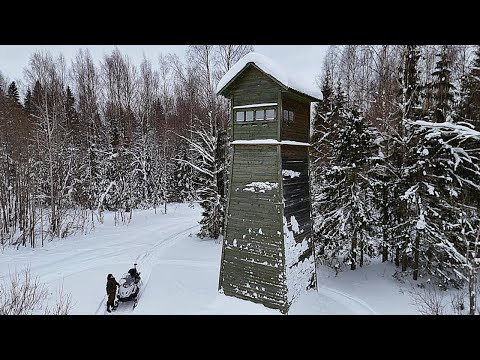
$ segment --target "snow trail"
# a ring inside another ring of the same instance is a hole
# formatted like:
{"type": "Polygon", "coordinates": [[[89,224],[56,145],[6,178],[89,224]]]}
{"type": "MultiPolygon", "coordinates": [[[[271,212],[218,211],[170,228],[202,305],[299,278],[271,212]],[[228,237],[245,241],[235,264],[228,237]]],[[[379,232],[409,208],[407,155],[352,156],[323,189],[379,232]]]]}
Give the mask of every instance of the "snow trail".
{"type": "Polygon", "coordinates": [[[343,292],[326,286],[320,285],[318,288],[318,293],[337,302],[341,304],[350,310],[355,314],[373,315],[377,315],[379,314],[364,301],[358,298],[343,292]]]}
{"type": "MultiPolygon", "coordinates": [[[[141,284],[139,292],[137,296],[138,301],[141,301],[141,298],[147,286],[153,267],[160,262],[156,256],[167,247],[173,245],[182,235],[186,235],[194,229],[199,227],[199,225],[195,225],[177,232],[160,242],[159,242],[136,257],[135,261],[138,270],[141,274],[141,284]]],[[[111,314],[119,314],[130,313],[134,311],[133,306],[133,301],[128,301],[126,302],[120,302],[118,308],[111,314]]],[[[106,296],[104,296],[103,311],[101,306],[96,310],[96,315],[105,313],[106,296]]],[[[128,268],[124,271],[127,272],[128,268]]]]}

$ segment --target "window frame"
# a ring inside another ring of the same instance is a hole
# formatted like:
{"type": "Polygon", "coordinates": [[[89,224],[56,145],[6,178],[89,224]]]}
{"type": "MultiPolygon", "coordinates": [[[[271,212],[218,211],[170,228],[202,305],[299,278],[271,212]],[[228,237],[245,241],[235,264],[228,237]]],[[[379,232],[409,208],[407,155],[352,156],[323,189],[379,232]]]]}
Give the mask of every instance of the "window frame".
{"type": "Polygon", "coordinates": [[[283,123],[286,123],[284,124],[289,125],[293,123],[295,118],[295,112],[292,110],[287,109],[283,109],[283,123]]]}
{"type": "Polygon", "coordinates": [[[236,111],[235,114],[235,123],[240,123],[245,122],[246,116],[245,111],[236,111]],[[243,116],[242,120],[238,120],[238,114],[242,114],[243,116]]]}
{"type": "Polygon", "coordinates": [[[273,122],[278,121],[278,108],[275,106],[268,106],[264,107],[259,107],[243,108],[238,110],[234,110],[234,124],[238,124],[240,125],[250,123],[260,123],[273,122]],[[267,118],[267,111],[273,111],[273,118],[267,118]],[[263,112],[263,118],[257,120],[257,113],[263,112]],[[243,113],[243,120],[238,120],[237,113],[243,113]],[[248,120],[247,113],[251,113],[253,114],[253,118],[250,120],[248,120]]]}

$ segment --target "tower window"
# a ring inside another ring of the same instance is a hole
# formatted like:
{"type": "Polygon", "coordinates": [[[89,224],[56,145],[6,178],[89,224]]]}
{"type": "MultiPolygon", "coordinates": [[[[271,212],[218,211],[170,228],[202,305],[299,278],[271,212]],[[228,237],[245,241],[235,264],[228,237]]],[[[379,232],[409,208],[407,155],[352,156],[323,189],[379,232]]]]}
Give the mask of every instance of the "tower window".
{"type": "Polygon", "coordinates": [[[287,124],[293,123],[294,117],[294,112],[289,110],[284,110],[283,113],[283,122],[287,124]]]}
{"type": "Polygon", "coordinates": [[[256,110],[256,114],[255,118],[257,121],[262,120],[266,119],[265,118],[265,110],[256,110]]]}
{"type": "Polygon", "coordinates": [[[261,121],[272,121],[276,120],[276,109],[259,109],[256,110],[235,111],[235,121],[238,123],[246,122],[261,121]]]}
{"type": "Polygon", "coordinates": [[[266,111],[266,120],[274,120],[275,118],[275,110],[273,109],[269,109],[267,110],[266,111]]]}

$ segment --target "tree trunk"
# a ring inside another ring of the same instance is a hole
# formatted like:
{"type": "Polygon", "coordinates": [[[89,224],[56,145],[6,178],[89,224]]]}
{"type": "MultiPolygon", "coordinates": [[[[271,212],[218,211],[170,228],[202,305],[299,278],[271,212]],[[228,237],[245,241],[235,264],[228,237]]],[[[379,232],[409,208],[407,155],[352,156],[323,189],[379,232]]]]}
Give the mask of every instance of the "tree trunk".
{"type": "Polygon", "coordinates": [[[51,218],[50,225],[50,230],[53,235],[57,235],[57,221],[56,204],[55,191],[53,162],[52,145],[53,147],[52,140],[52,136],[53,130],[51,127],[50,120],[48,116],[48,110],[46,107],[45,113],[47,128],[47,142],[49,161],[49,169],[50,191],[51,218]]]}
{"type": "Polygon", "coordinates": [[[406,252],[406,247],[405,244],[402,248],[402,272],[406,271],[407,269],[407,264],[408,260],[406,252]]]}
{"type": "Polygon", "coordinates": [[[382,249],[382,262],[384,262],[388,260],[388,244],[385,242],[383,242],[382,249]]]}
{"type": "Polygon", "coordinates": [[[351,270],[355,270],[356,268],[356,251],[357,244],[356,233],[354,233],[352,238],[351,245],[350,259],[351,263],[351,270]]]}
{"type": "MultiPolygon", "coordinates": [[[[388,224],[388,209],[387,205],[388,199],[388,193],[386,187],[387,186],[382,186],[383,203],[382,206],[382,235],[383,239],[382,244],[382,262],[384,262],[388,260],[388,240],[387,238],[388,234],[387,230],[388,224]]],[[[387,152],[388,150],[388,142],[387,144],[387,152]]],[[[384,181],[387,182],[386,178],[384,181]]]]}
{"type": "Polygon", "coordinates": [[[414,251],[414,263],[413,280],[417,281],[416,280],[418,279],[419,261],[419,255],[420,237],[420,233],[421,232],[417,231],[416,236],[414,251]]]}
{"type": "Polygon", "coordinates": [[[477,225],[478,227],[477,232],[472,252],[468,251],[467,254],[467,260],[470,264],[469,275],[469,315],[475,315],[476,307],[476,296],[477,286],[476,288],[477,280],[477,267],[476,260],[477,260],[480,237],[480,220],[477,225]]]}
{"type": "Polygon", "coordinates": [[[469,286],[469,314],[471,315],[475,315],[476,307],[476,272],[475,270],[472,266],[469,270],[469,280],[468,278],[469,286]]]}
{"type": "Polygon", "coordinates": [[[364,261],[364,243],[363,239],[360,243],[360,267],[363,267],[364,261]]]}
{"type": "Polygon", "coordinates": [[[397,267],[400,266],[400,248],[398,244],[396,247],[395,257],[394,262],[395,260],[395,264],[397,267]]]}

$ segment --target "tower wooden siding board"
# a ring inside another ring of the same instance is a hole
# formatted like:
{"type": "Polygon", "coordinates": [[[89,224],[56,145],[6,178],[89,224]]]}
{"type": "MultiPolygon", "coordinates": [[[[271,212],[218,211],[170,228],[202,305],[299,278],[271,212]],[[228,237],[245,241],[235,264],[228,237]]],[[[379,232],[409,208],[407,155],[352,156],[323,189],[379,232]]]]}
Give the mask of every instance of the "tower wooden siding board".
{"type": "Polygon", "coordinates": [[[286,290],[284,289],[283,238],[281,231],[280,215],[283,207],[278,175],[278,146],[264,145],[235,145],[232,169],[232,176],[227,224],[228,229],[224,243],[222,270],[222,287],[225,294],[239,297],[262,303],[266,306],[280,309],[284,309],[286,302],[286,290]],[[263,189],[253,186],[257,182],[267,184],[267,188],[263,189]],[[251,189],[256,191],[249,191],[244,189],[251,189]]]}
{"type": "Polygon", "coordinates": [[[308,161],[308,154],[309,148],[306,146],[296,146],[282,145],[282,159],[290,161],[292,164],[296,161],[303,162],[308,161]]]}
{"type": "Polygon", "coordinates": [[[285,204],[284,213],[286,218],[289,223],[292,216],[294,216],[299,225],[300,233],[294,233],[294,237],[297,242],[302,241],[306,233],[311,233],[310,208],[310,197],[309,182],[304,178],[308,178],[308,162],[300,163],[296,162],[294,166],[287,160],[282,160],[282,170],[292,170],[296,172],[300,172],[300,176],[297,177],[283,176],[283,196],[285,200],[285,204]]]}
{"type": "MultiPolygon", "coordinates": [[[[286,92],[282,92],[282,105],[284,110],[289,110],[294,112],[294,118],[293,123],[286,124],[284,121],[281,127],[281,140],[289,140],[303,142],[309,142],[310,120],[310,103],[308,102],[300,101],[294,96],[286,92]]],[[[283,120],[283,113],[282,118],[283,120]]]]}
{"type": "Polygon", "coordinates": [[[264,103],[273,103],[277,102],[279,89],[281,89],[279,85],[262,72],[252,66],[243,72],[231,85],[229,91],[233,96],[233,107],[237,106],[264,103]]]}
{"type": "Polygon", "coordinates": [[[254,299],[259,297],[254,293],[261,294],[267,303],[280,304],[284,305],[284,300],[285,290],[278,283],[277,275],[274,275],[269,277],[258,272],[258,267],[249,267],[249,263],[241,264],[229,263],[228,257],[225,261],[233,270],[229,271],[223,279],[227,281],[233,285],[223,289],[226,294],[235,296],[240,293],[244,296],[254,299]],[[237,271],[242,268],[241,272],[237,271]],[[237,276],[242,273],[241,277],[237,276]]]}
{"type": "MultiPolygon", "coordinates": [[[[251,67],[247,69],[232,83],[230,91],[233,96],[232,101],[232,108],[236,106],[271,103],[277,103],[280,90],[280,86],[256,68],[251,67]]],[[[233,128],[233,140],[273,139],[278,139],[277,133],[279,124],[278,120],[274,121],[258,121],[237,123],[234,117],[233,128]]]]}
{"type": "MultiPolygon", "coordinates": [[[[312,225],[310,211],[309,163],[308,160],[308,147],[282,146],[282,184],[284,203],[284,214],[287,225],[287,229],[292,231],[294,240],[298,247],[305,241],[306,245],[302,245],[306,250],[295,254],[295,259],[292,260],[292,254],[285,254],[290,257],[290,262],[296,263],[305,261],[309,262],[313,262],[312,225]],[[292,223],[293,217],[298,225],[298,231],[294,231],[294,227],[292,223]]],[[[288,307],[291,301],[298,296],[298,288],[293,291],[288,284],[288,307]]],[[[295,268],[290,268],[287,261],[286,268],[287,284],[291,283],[289,277],[296,276],[295,268]]],[[[300,281],[305,281],[305,271],[311,272],[311,277],[315,278],[315,268],[311,265],[311,271],[303,269],[303,277],[300,281]]],[[[302,284],[303,287],[309,284],[302,284]]]]}
{"type": "Polygon", "coordinates": [[[253,182],[266,182],[278,184],[279,180],[276,171],[279,165],[275,156],[276,148],[275,146],[262,145],[245,146],[239,145],[235,145],[235,150],[232,171],[232,180],[231,184],[232,190],[231,194],[237,196],[240,190],[241,195],[250,191],[243,191],[247,184],[253,182]],[[264,150],[265,147],[269,147],[271,152],[269,153],[264,150]]]}
{"type": "MultiPolygon", "coordinates": [[[[270,293],[265,292],[264,296],[253,297],[248,293],[252,293],[251,289],[245,288],[240,287],[242,286],[237,286],[234,291],[227,289],[223,292],[227,295],[236,297],[241,299],[250,301],[261,304],[269,308],[276,309],[280,309],[284,314],[286,311],[286,303],[282,300],[285,295],[280,292],[284,289],[279,288],[278,292],[270,293]],[[244,295],[243,293],[246,293],[250,295],[244,295]]],[[[227,280],[231,282],[235,282],[235,278],[227,278],[227,280]]]]}
{"type": "Polygon", "coordinates": [[[254,122],[243,122],[241,123],[235,122],[233,126],[233,140],[243,140],[266,139],[277,139],[277,135],[278,121],[256,121],[254,122]]]}

